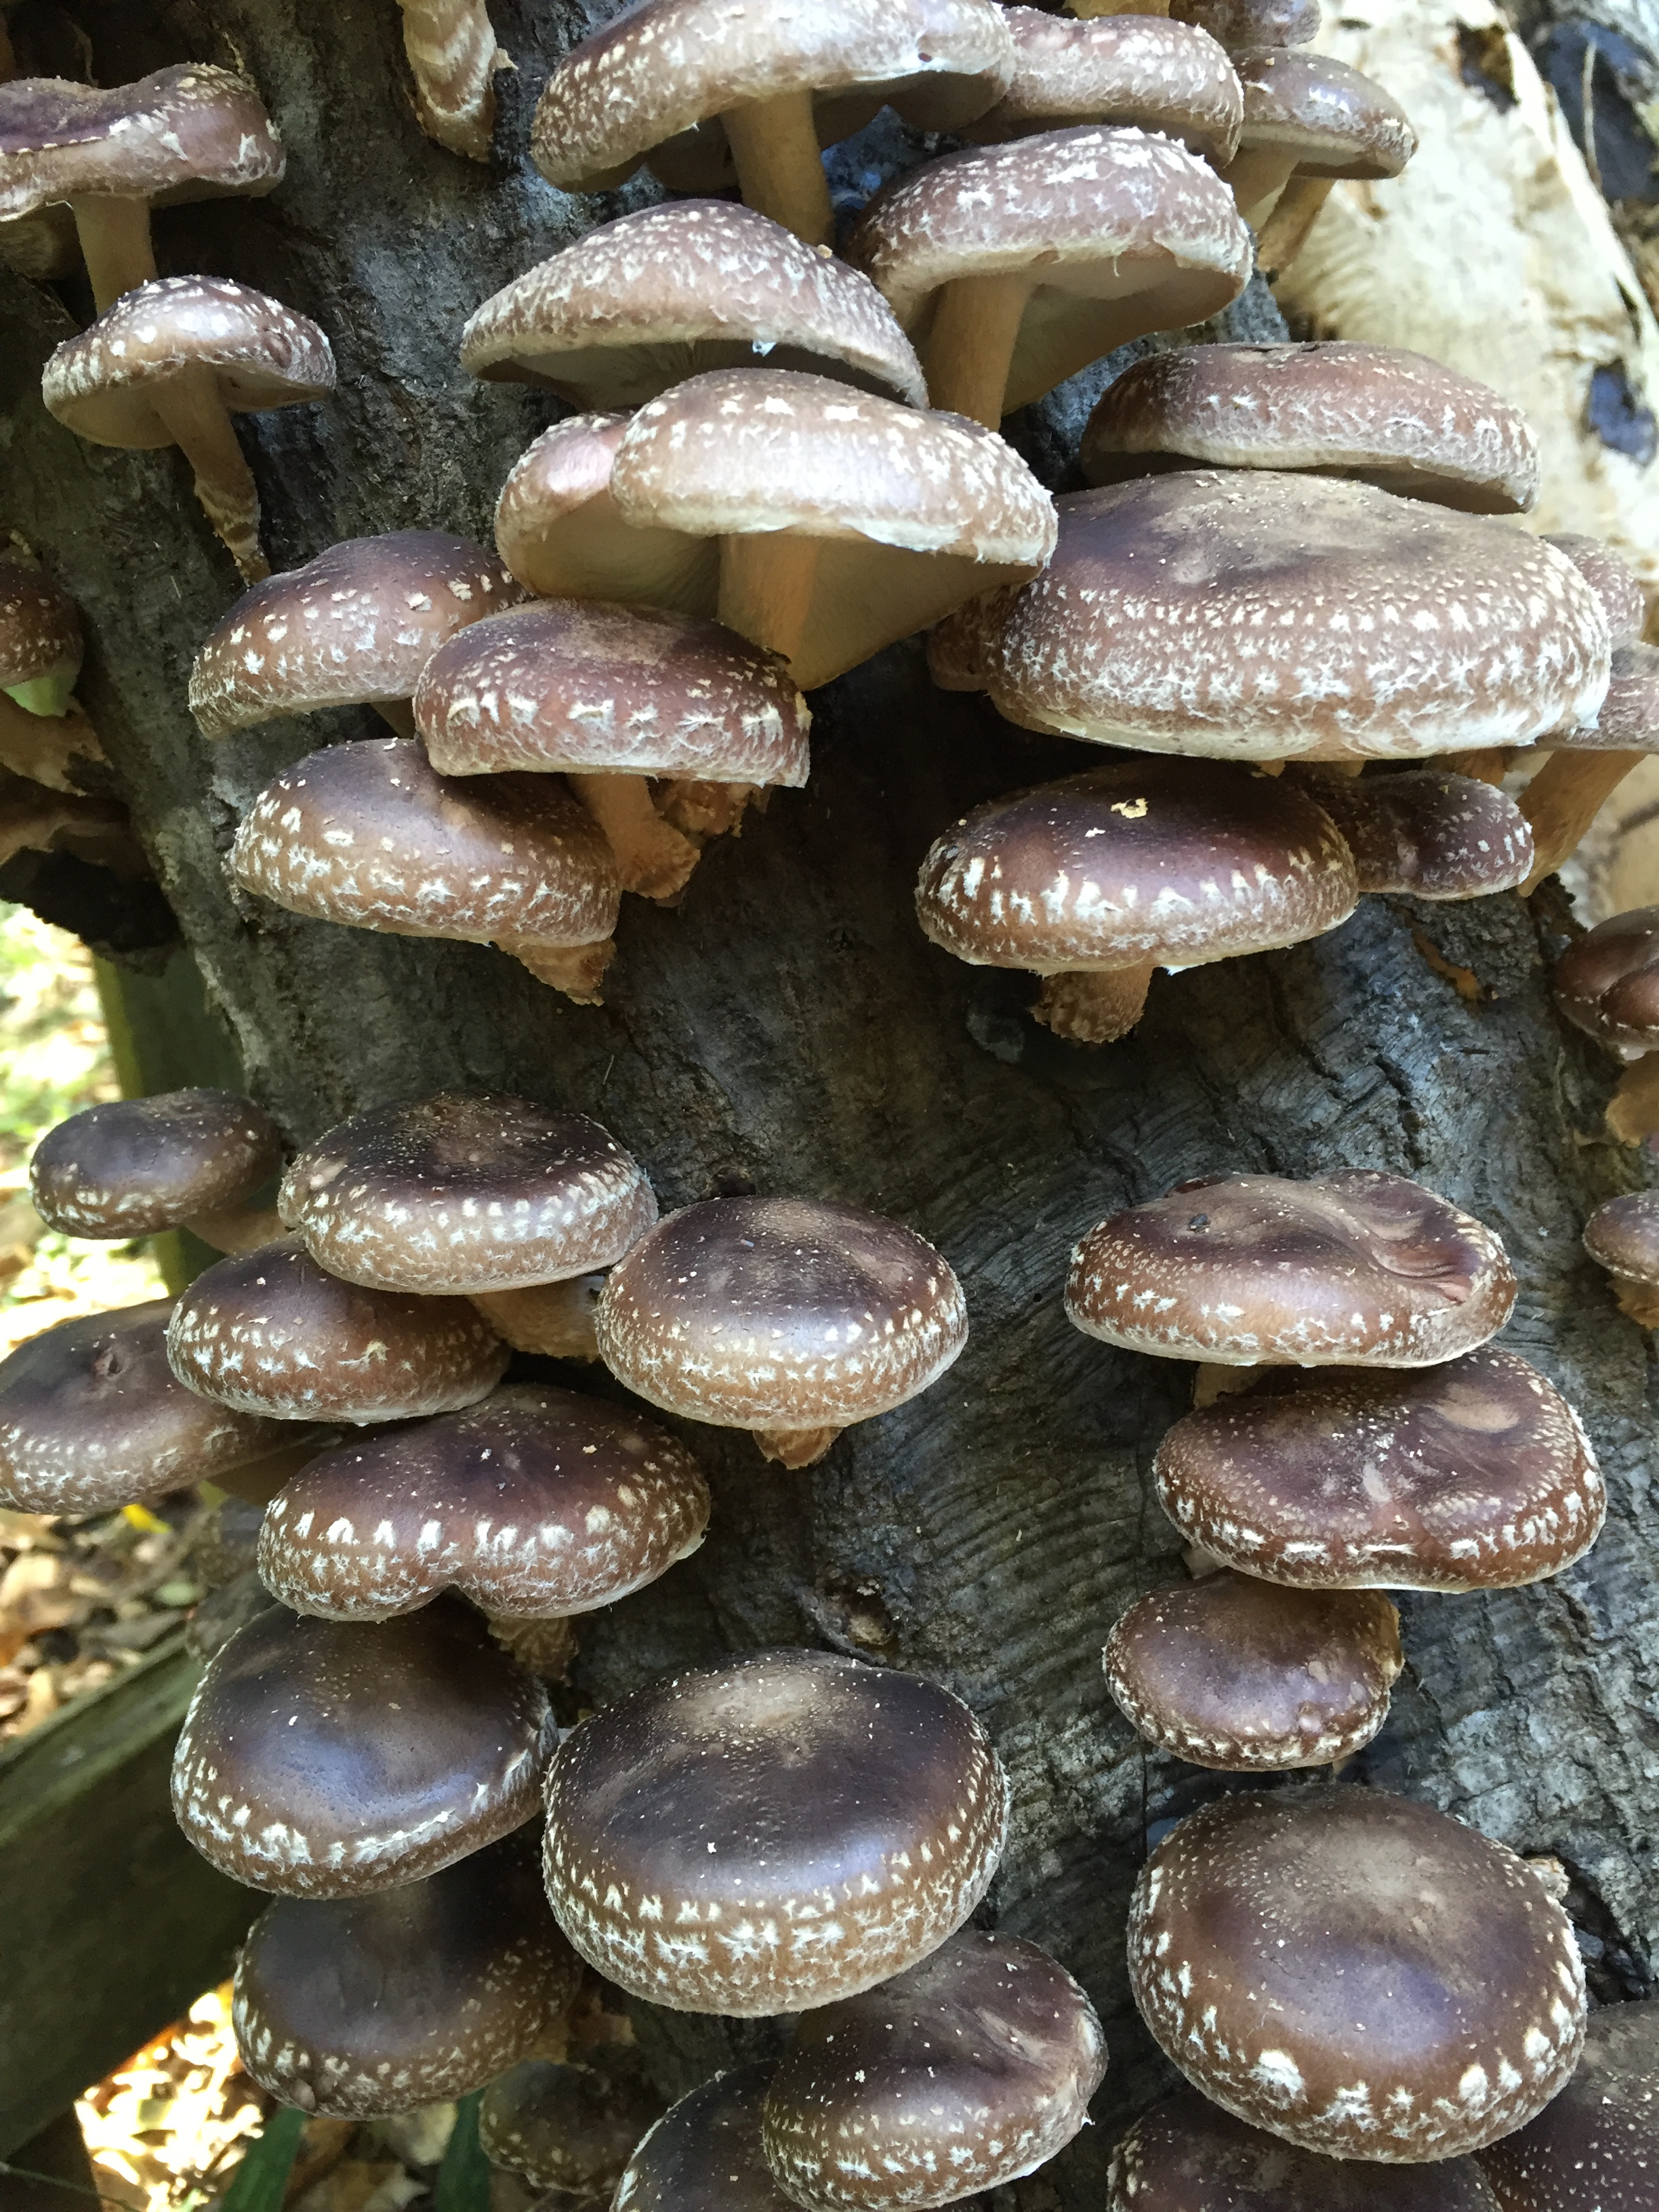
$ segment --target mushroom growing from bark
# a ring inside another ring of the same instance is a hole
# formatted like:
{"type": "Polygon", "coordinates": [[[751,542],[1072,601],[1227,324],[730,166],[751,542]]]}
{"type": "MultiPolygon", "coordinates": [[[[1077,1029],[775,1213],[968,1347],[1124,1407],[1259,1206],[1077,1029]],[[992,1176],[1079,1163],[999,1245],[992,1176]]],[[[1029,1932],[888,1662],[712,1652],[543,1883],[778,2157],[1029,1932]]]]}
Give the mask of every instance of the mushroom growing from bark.
{"type": "Polygon", "coordinates": [[[792,2212],[793,2202],[780,2188],[764,2159],[762,2145],[762,2120],[765,2095],[774,2069],[757,2063],[718,2074],[678,2102],[638,2143],[622,2172],[612,2203],[615,2212],[792,2212]]]}
{"type": "Polygon", "coordinates": [[[577,2212],[591,2204],[608,2205],[634,2149],[662,2115],[665,2101],[646,2077],[631,2047],[599,2047],[588,2064],[563,2063],[544,2058],[526,2058],[490,2083],[479,2106],[479,2142],[490,2162],[523,2176],[537,2189],[550,2191],[544,2212],[577,2212]]]}
{"type": "Polygon", "coordinates": [[[1580,2066],[1571,2080],[1536,2119],[1483,2150],[1480,2161],[1503,2212],[1651,2212],[1659,2197],[1659,2164],[1655,2153],[1655,2116],[1659,2106],[1659,2000],[1602,2006],[1591,2014],[1580,2066]]]}
{"type": "Polygon", "coordinates": [[[1556,1006],[1565,1018],[1632,1066],[1622,1078],[1607,1112],[1607,1127],[1624,1142],[1635,1145],[1659,1126],[1659,908],[1649,907],[1609,916],[1569,945],[1556,963],[1552,986],[1556,1006]]]}
{"type": "Polygon", "coordinates": [[[72,693],[83,654],[79,616],[72,599],[37,567],[11,556],[0,555],[0,766],[60,793],[76,789],[69,765],[77,757],[91,764],[105,758],[96,732],[72,693]]]}
{"type": "Polygon", "coordinates": [[[1427,900],[1463,900],[1515,889],[1526,880],[1535,858],[1532,829],[1517,804],[1493,782],[1432,768],[1356,775],[1294,764],[1283,779],[1299,786],[1332,820],[1353,858],[1360,894],[1404,894],[1427,900]]]}
{"type": "Polygon", "coordinates": [[[96,1104],[59,1121],[41,1138],[30,1161],[30,1196],[43,1222],[64,1235],[122,1243],[183,1228],[223,1253],[246,1251],[281,1232],[276,1211],[251,1202],[281,1169],[285,1147],[279,1127],[251,1098],[213,1088],[194,1088],[96,1104]]]}
{"type": "Polygon", "coordinates": [[[1659,1328],[1659,1191],[1647,1189],[1624,1194],[1606,1201],[1591,1214],[1583,1231],[1584,1247],[1595,1261],[1610,1273],[1620,1309],[1644,1328],[1659,1328]]]}
{"type": "Polygon", "coordinates": [[[495,109],[493,79],[498,70],[513,66],[507,55],[498,48],[484,0],[399,0],[404,50],[414,80],[416,112],[422,132],[449,150],[480,162],[489,160],[495,109]]]}
{"type": "Polygon", "coordinates": [[[1003,12],[1014,41],[1016,73],[1006,94],[968,134],[984,143],[1088,124],[1120,125],[1162,133],[1218,166],[1232,157],[1243,123],[1243,98],[1236,73],[1215,40],[1200,28],[1149,15],[1113,15],[1078,21],[1031,7],[1009,5],[1003,12]]]}
{"type": "Polygon", "coordinates": [[[1243,90],[1243,118],[1237,154],[1223,173],[1243,216],[1260,234],[1259,264],[1276,275],[1294,259],[1336,179],[1381,182],[1399,176],[1416,149],[1416,135],[1404,112],[1381,85],[1333,56],[1275,45],[1231,52],[1243,90]]]}

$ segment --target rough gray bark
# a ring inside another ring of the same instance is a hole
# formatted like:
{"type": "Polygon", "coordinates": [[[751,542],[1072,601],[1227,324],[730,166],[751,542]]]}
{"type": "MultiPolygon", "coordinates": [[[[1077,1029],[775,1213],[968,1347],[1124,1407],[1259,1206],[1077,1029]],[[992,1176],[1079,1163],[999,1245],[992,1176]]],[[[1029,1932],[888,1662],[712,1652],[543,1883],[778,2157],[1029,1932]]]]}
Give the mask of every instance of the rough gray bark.
{"type": "MultiPolygon", "coordinates": [[[[1602,1994],[1644,1990],[1659,1913],[1651,1843],[1659,1800],[1659,1529],[1650,1494],[1650,1355],[1577,1241],[1586,1212],[1637,1171],[1600,1133],[1611,1066],[1552,1016],[1545,986],[1565,911],[1550,896],[1436,909],[1374,899],[1333,937],[1297,951],[1155,981],[1145,1025],[1117,1048],[1072,1048],[1030,1023],[1028,979],[961,967],[922,940],[910,910],[915,871],[933,836],[978,799],[1085,764],[1084,754],[1004,726],[979,701],[933,692],[918,647],[900,647],[818,697],[813,782],[708,854],[676,914],[629,901],[603,1010],[574,1010],[502,956],[330,928],[232,898],[221,866],[239,811],[276,768],[332,736],[370,733],[367,716],[287,724],[208,748],[184,707],[191,653],[238,588],[176,457],[93,449],[49,422],[37,398],[40,361],[70,325],[58,296],[11,281],[0,297],[5,513],[82,602],[94,643],[83,695],[252,1087],[301,1142],[364,1103],[448,1084],[518,1088],[597,1115],[647,1162],[665,1206],[749,1188],[853,1199],[908,1219],[950,1255],[968,1286],[974,1334],[961,1364],[921,1401],[844,1437],[820,1468],[789,1475],[763,1462],[747,1437],[688,1429],[717,1495],[710,1540],[691,1563],[586,1627],[580,1696],[590,1704],[670,1665],[765,1643],[823,1642],[944,1679],[986,1719],[1013,1777],[1018,1823],[991,1907],[1006,1927],[1045,1942],[1089,1984],[1115,2053],[1094,2130],[1004,2205],[1095,2207],[1117,2123],[1165,2079],[1126,1995],[1121,1927],[1147,1832],[1225,1784],[1141,1749],[1103,1691],[1098,1650],[1123,1607],[1182,1568],[1149,1487],[1152,1450],[1186,1402],[1187,1368],[1111,1352],[1067,1326],[1059,1299],[1070,1244],[1105,1212],[1201,1172],[1367,1165],[1416,1175],[1502,1231],[1523,1282],[1509,1340],[1562,1384],[1595,1432],[1613,1493],[1607,1534],[1584,1565],[1542,1588],[1492,1597],[1405,1599],[1408,1671],[1360,1776],[1447,1807],[1523,1850],[1560,1856],[1602,1994]]],[[[392,0],[108,0],[74,9],[105,82],[184,58],[243,63],[289,143],[289,179],[270,200],[184,208],[157,221],[161,268],[230,274],[271,291],[330,332],[342,371],[333,405],[254,419],[246,429],[276,565],[293,565],[343,535],[425,524],[486,533],[496,486],[550,409],[522,389],[474,386],[454,363],[459,324],[480,299],[623,198],[578,202],[546,187],[518,153],[550,59],[581,26],[569,4],[497,7],[509,52],[494,172],[442,154],[416,129],[392,0]]],[[[665,2014],[641,2025],[676,2092],[768,2031],[665,2014]]],[[[64,15],[28,0],[12,20],[36,67],[76,67],[64,15]]],[[[836,166],[847,198],[921,143],[880,128],[836,166]]],[[[1063,469],[1066,409],[1018,426],[1026,450],[1063,469]]]]}

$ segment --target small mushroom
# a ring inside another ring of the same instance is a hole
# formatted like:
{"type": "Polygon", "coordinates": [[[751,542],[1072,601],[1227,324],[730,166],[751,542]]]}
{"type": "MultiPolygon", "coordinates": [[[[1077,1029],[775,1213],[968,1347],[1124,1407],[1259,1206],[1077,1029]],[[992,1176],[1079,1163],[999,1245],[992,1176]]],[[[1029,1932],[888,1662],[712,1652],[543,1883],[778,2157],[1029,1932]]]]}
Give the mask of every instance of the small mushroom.
{"type": "Polygon", "coordinates": [[[491,2162],[521,2175],[537,2189],[554,2191],[546,2212],[592,2203],[609,2205],[632,2152],[663,2113],[665,2100],[647,2078],[630,2049],[599,2050],[591,2064],[562,2063],[543,2058],[526,2058],[489,2085],[479,2106],[479,2142],[491,2162]]]}
{"type": "Polygon", "coordinates": [[[250,2078],[280,2104],[338,2119],[390,2115],[470,2094],[559,2033],[580,1983],[580,1966],[550,1915],[538,1878],[537,1831],[529,1826],[436,1873],[366,1893],[324,1898],[278,1896],[253,1923],[236,1965],[232,2015],[238,2052],[250,2078]]]}
{"type": "Polygon", "coordinates": [[[1172,20],[1202,27],[1231,53],[1240,49],[1280,46],[1295,47],[1310,45],[1318,36],[1322,19],[1321,0],[1170,0],[1169,15],[1172,20]]]}
{"type": "Polygon", "coordinates": [[[808,2212],[889,2212],[901,2207],[939,2208],[1035,2172],[1088,2124],[1088,2104],[1106,2075],[1107,2051],[1100,2021],[1082,1987],[1039,1946],[1022,1939],[963,1928],[923,1960],[878,1987],[806,2013],[765,2094],[763,2124],[763,2155],[788,2198],[808,2212]]]}
{"type": "Polygon", "coordinates": [[[1016,73],[1004,96],[968,133],[976,142],[991,143],[1086,124],[1122,125],[1164,134],[1217,166],[1232,158],[1243,122],[1243,98],[1236,75],[1218,42],[1201,28],[1148,15],[1110,15],[1081,21],[1050,15],[1035,7],[1008,5],[1003,12],[1014,41],[1016,73]]]}
{"type": "Polygon", "coordinates": [[[251,1202],[281,1168],[284,1148],[281,1130],[252,1099],[213,1088],[193,1088],[94,1105],[55,1125],[38,1143],[30,1164],[31,1198],[47,1226],[71,1237],[122,1243],[184,1227],[222,1253],[248,1251],[281,1232],[275,1211],[251,1202]]]}
{"type": "Polygon", "coordinates": [[[1573,1024],[1632,1065],[1620,1080],[1607,1113],[1607,1127],[1626,1144],[1637,1144],[1659,1127],[1659,908],[1642,908],[1607,918],[1569,946],[1556,963],[1552,986],[1557,1008],[1573,1024]]]}
{"type": "Polygon", "coordinates": [[[544,1873],[554,1911],[580,1955],[629,1994],[665,2008],[746,2017],[803,2010],[857,1994],[919,1962],[963,1923],[984,1894],[1003,1849],[1008,1788],[988,1739],[968,1708],[933,1683],[829,1652],[782,1649],[661,1678],[605,1706],[565,1736],[547,1771],[544,1873]]]}
{"type": "Polygon", "coordinates": [[[1407,894],[1424,900],[1463,900],[1516,889],[1527,878],[1535,855],[1532,829],[1517,804],[1498,786],[1469,775],[1430,768],[1355,775],[1293,763],[1283,780],[1298,784],[1333,822],[1352,855],[1361,894],[1407,894]]]}
{"type": "Polygon", "coordinates": [[[1480,2154],[1480,2163],[1502,2212],[1651,2212],[1659,2197],[1659,2166],[1655,2149],[1655,2116],[1659,2106],[1659,2000],[1607,2005],[1591,2013],[1580,2068],[1558,2096],[1528,2125],[1489,2146],[1480,2154]]]}
{"type": "Polygon", "coordinates": [[[1577,532],[1549,532],[1546,540],[1571,561],[1600,598],[1607,617],[1612,644],[1616,647],[1641,642],[1646,620],[1646,599],[1641,583],[1622,556],[1605,542],[1577,532]]]}
{"type": "Polygon", "coordinates": [[[793,2203],[775,2182],[763,2154],[761,2129],[765,2096],[774,2069],[757,2063],[716,2075],[674,2106],[636,2145],[622,2173],[612,2203],[612,2212],[793,2212],[793,2203]]]}
{"type": "Polygon", "coordinates": [[[153,280],[125,293],[87,330],[59,345],[46,363],[41,386],[47,411],[76,434],[100,445],[141,450],[178,445],[193,468],[197,497],[246,581],[256,581],[270,573],[260,544],[258,491],[231,422],[233,413],[319,402],[335,388],[335,365],[327,338],[315,325],[267,296],[228,279],[194,276],[153,280]]]}
{"type": "MultiPolygon", "coordinates": [[[[1304,238],[1336,179],[1381,182],[1400,175],[1417,148],[1416,134],[1402,110],[1382,87],[1350,65],[1331,56],[1299,48],[1272,45],[1231,50],[1244,100],[1238,153],[1222,173],[1244,218],[1260,232],[1293,181],[1304,185],[1297,211],[1304,238]]],[[[1294,255],[1282,255],[1266,265],[1279,270],[1294,255]]]]}
{"type": "Polygon", "coordinates": [[[74,601],[35,565],[0,554],[0,766],[57,792],[76,790],[69,765],[76,758],[99,764],[105,757],[96,732],[72,693],[83,654],[81,625],[74,601]]]}
{"type": "Polygon", "coordinates": [[[449,150],[481,163],[489,160],[495,110],[493,80],[499,70],[512,67],[509,57],[498,47],[484,0],[399,0],[404,49],[414,81],[416,112],[422,132],[449,150]]]}
{"type": "Polygon", "coordinates": [[[457,1600],[447,1599],[371,1630],[304,1618],[272,1605],[237,1632],[211,1659],[194,1693],[179,1738],[173,1768],[173,1809],[189,1842],[219,1870],[246,1886],[285,1897],[336,1899],[394,1887],[436,1873],[516,1830],[535,1816],[547,1702],[545,1688],[496,1648],[481,1619],[457,1600]]]}
{"type": "Polygon", "coordinates": [[[728,1198],[692,1206],[666,1217],[636,1243],[608,1277],[595,1317],[601,1358],[627,1389],[686,1419],[751,1431],[764,1455],[793,1469],[817,1463],[844,1428],[890,1411],[931,1387],[959,1356],[969,1330],[965,1301],[955,1273],[938,1250],[902,1224],[847,1204],[791,1199],[728,1198]]]}
{"type": "Polygon", "coordinates": [[[1533,2118],[1571,2075],[1584,2038],[1584,1973],[1570,1920],[1524,1860],[1439,1811],[1370,1788],[1337,1787],[1312,1791],[1231,1794],[1184,1819],[1152,1850],[1131,1901],[1128,1943],[1131,1990],[1153,2038],[1197,2089],[1239,2118],[1325,2156],[1407,2165],[1477,2152],[1533,2118]]]}
{"type": "Polygon", "coordinates": [[[1583,1242],[1590,1256],[1610,1273],[1621,1310],[1644,1328],[1659,1328],[1659,1191],[1644,1189],[1615,1196],[1595,1210],[1586,1224],[1583,1242]]]}

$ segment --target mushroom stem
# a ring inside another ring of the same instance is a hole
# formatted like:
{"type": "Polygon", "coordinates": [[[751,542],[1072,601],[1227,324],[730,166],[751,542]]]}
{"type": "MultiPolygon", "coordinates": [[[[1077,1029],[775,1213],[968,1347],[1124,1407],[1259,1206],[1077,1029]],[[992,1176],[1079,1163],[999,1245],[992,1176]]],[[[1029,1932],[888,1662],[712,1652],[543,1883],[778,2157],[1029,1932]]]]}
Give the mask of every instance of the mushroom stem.
{"type": "Polygon", "coordinates": [[[197,496],[215,531],[229,550],[244,580],[253,584],[271,573],[258,541],[259,501],[256,485],[211,370],[198,366],[158,388],[152,401],[158,416],[193,468],[197,496]]]}
{"type": "Polygon", "coordinates": [[[100,315],[125,293],[156,278],[149,202],[139,198],[90,195],[72,199],[70,204],[96,307],[100,315]]]}
{"type": "Polygon", "coordinates": [[[489,1632],[493,1640],[528,1672],[543,1680],[563,1684],[580,1647],[574,1623],[564,1616],[543,1618],[506,1615],[487,1615],[489,1632]]]}
{"type": "Polygon", "coordinates": [[[77,757],[94,762],[104,762],[105,756],[94,729],[77,702],[58,714],[29,713],[8,694],[0,691],[0,765],[55,791],[73,792],[77,788],[68,775],[68,762],[77,757]]]}
{"type": "Polygon", "coordinates": [[[563,1280],[514,1290],[472,1294],[471,1300],[500,1337],[516,1350],[555,1358],[593,1361],[599,1356],[592,1318],[604,1279],[603,1273],[592,1273],[563,1280]]]}
{"type": "Polygon", "coordinates": [[[602,829],[615,857],[623,889],[668,904],[678,900],[697,863],[699,849],[658,814],[645,776],[623,774],[590,775],[572,774],[567,780],[602,829]]]}
{"type": "Polygon", "coordinates": [[[245,1502],[259,1507],[269,1504],[302,1467],[338,1440],[337,1431],[312,1430],[303,1439],[255,1459],[215,1473],[214,1487],[245,1502]]]}
{"type": "Polygon", "coordinates": [[[1626,1069],[1607,1110],[1606,1121],[1608,1131],[1624,1144],[1634,1146],[1659,1130],[1659,1052],[1645,1054],[1626,1069]]]}
{"type": "Polygon", "coordinates": [[[1019,326],[1034,283],[1030,274],[1022,273],[958,278],[944,286],[923,349],[931,405],[963,415],[994,430],[999,427],[1019,326]]]}
{"type": "Polygon", "coordinates": [[[373,702],[374,710],[382,721],[399,738],[411,738],[416,736],[411,699],[399,699],[373,702]]]}
{"type": "Polygon", "coordinates": [[[833,238],[833,217],[827,177],[823,169],[810,90],[780,94],[728,110],[722,118],[744,204],[787,228],[811,246],[828,246],[833,238]]]}
{"type": "Polygon", "coordinates": [[[1520,796],[1517,803],[1533,828],[1535,852],[1534,867],[1521,889],[1528,896],[1574,853],[1598,812],[1620,781],[1648,755],[1638,750],[1563,750],[1553,753],[1520,796]]]}
{"type": "Polygon", "coordinates": [[[1613,1273],[1610,1277],[1620,1310],[1644,1328],[1652,1329],[1659,1327],[1659,1285],[1646,1283],[1632,1278],[1613,1273]]]}
{"type": "Polygon", "coordinates": [[[1257,241],[1256,263],[1269,283],[1289,269],[1305,244],[1336,180],[1331,178],[1292,175],[1261,228],[1257,241]]]}
{"type": "Polygon", "coordinates": [[[614,941],[609,938],[592,943],[570,946],[558,946],[523,939],[501,939],[498,947],[521,963],[539,981],[560,992],[578,1005],[602,1004],[600,985],[605,972],[615,953],[614,941]]]}
{"type": "Polygon", "coordinates": [[[1272,146],[1243,149],[1230,165],[1218,173],[1231,191],[1241,216],[1261,235],[1275,201],[1291,179],[1297,161],[1294,151],[1272,146]]]}
{"type": "Polygon", "coordinates": [[[728,534],[720,541],[718,621],[754,644],[791,662],[798,655],[812,603],[820,554],[820,540],[785,532],[728,534]]]}
{"type": "Polygon", "coordinates": [[[1043,977],[1042,992],[1032,1011],[1034,1018],[1049,1027],[1057,1036],[1083,1044],[1115,1042],[1133,1030],[1140,1019],[1155,963],[1150,960],[1132,967],[1109,970],[1068,971],[1043,977]]]}
{"type": "Polygon", "coordinates": [[[763,1456],[793,1471],[821,1462],[842,1431],[838,1425],[813,1428],[757,1430],[751,1432],[763,1456]]]}
{"type": "Polygon", "coordinates": [[[181,1225],[215,1250],[227,1255],[246,1253],[280,1239],[289,1232],[276,1208],[240,1208],[191,1218],[181,1225]]]}
{"type": "Polygon", "coordinates": [[[666,781],[656,793],[656,805],[661,817],[692,840],[707,840],[724,834],[740,835],[744,815],[750,804],[757,799],[763,787],[744,783],[729,783],[680,778],[666,781]]]}
{"type": "Polygon", "coordinates": [[[1200,1410],[1224,1396],[1245,1392],[1252,1389],[1261,1375],[1258,1366],[1238,1365],[1203,1363],[1195,1367],[1193,1386],[1193,1409],[1200,1410]]]}
{"type": "Polygon", "coordinates": [[[1442,756],[1437,765],[1443,766],[1448,772],[1467,776],[1495,786],[1501,786],[1509,769],[1512,749],[1504,745],[1442,756]]]}

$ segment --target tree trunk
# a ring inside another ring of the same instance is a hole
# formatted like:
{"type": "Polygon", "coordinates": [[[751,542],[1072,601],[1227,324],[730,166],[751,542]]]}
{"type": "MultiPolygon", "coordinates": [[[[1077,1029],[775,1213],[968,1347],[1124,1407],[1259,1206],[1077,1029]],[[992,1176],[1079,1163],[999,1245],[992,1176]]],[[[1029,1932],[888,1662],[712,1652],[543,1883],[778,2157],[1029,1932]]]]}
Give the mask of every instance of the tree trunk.
{"type": "MultiPolygon", "coordinates": [[[[80,600],[92,643],[82,695],[251,1086],[299,1144],[365,1104],[447,1085],[520,1090],[597,1115],[647,1163],[664,1208],[745,1190],[847,1198],[906,1219],[944,1249],[966,1283],[974,1331],[962,1362],[919,1401],[844,1436],[821,1466],[794,1474],[764,1462],[747,1436],[685,1426],[716,1493],[708,1543],[659,1585],[585,1622],[576,1703],[590,1706],[661,1669],[763,1644],[823,1644],[940,1678],[991,1728],[1015,1786],[1015,1834],[991,1902],[1001,1925],[1044,1942],[1087,1983],[1106,2021],[1114,2063],[1092,2130],[1001,2206],[1095,2208],[1118,2124],[1168,2079],[1127,2000],[1124,1912],[1148,1832],[1226,1785],[1143,1748],[1104,1692],[1099,1648],[1124,1607],[1183,1570],[1149,1485],[1152,1451],[1191,1391],[1187,1366],[1112,1352],[1068,1327],[1060,1294],[1073,1242],[1108,1212],[1205,1172],[1382,1167],[1418,1176],[1502,1232],[1523,1284],[1507,1340],[1558,1381],[1586,1416],[1611,1483],[1608,1529],[1587,1561],[1552,1583],[1492,1597],[1405,1597],[1407,1663],[1385,1732],[1357,1764],[1366,1778],[1448,1808],[1524,1851],[1559,1856],[1602,1992],[1644,1990],[1659,1904],[1651,1859],[1659,1798],[1659,1540],[1649,1495],[1649,1347],[1578,1245],[1584,1216],[1636,1172],[1601,1132],[1613,1066],[1551,1012],[1548,965],[1571,925],[1553,891],[1436,909],[1374,898],[1332,937],[1294,951],[1155,980],[1143,1027],[1115,1047],[1075,1048],[1030,1021],[1032,979],[958,965],[921,937],[910,903],[918,863],[936,833],[980,799],[1088,764],[1091,754],[1004,726],[980,700],[932,690],[919,644],[902,646],[817,696],[812,782],[709,850],[678,912],[628,901],[602,1009],[575,1009],[502,955],[320,926],[231,894],[222,865],[239,814],[276,769],[331,738],[373,733],[368,714],[292,721],[207,746],[184,703],[191,652],[239,590],[177,456],[93,448],[48,421],[38,398],[40,362],[71,325],[62,295],[7,277],[0,304],[6,520],[80,600]]],[[[496,487],[552,408],[521,386],[474,385],[455,362],[460,323],[483,297],[629,196],[573,199],[544,185],[521,154],[550,60],[582,27],[568,5],[498,4],[500,155],[493,171],[444,154],[417,131],[392,0],[107,0],[74,9],[104,83],[188,58],[244,64],[289,144],[289,179],[269,200],[210,202],[158,216],[161,268],[235,275],[319,321],[337,349],[341,388],[331,405],[243,419],[275,567],[292,567],[343,536],[425,524],[487,537],[496,487]]],[[[640,2010],[665,2088],[677,2093],[777,2030],[640,2010]]],[[[11,19],[33,67],[75,68],[60,15],[30,0],[11,19]]],[[[888,118],[835,168],[842,183],[924,148],[888,118]]],[[[1057,474],[1079,411],[1062,400],[1016,427],[1057,474]]]]}

